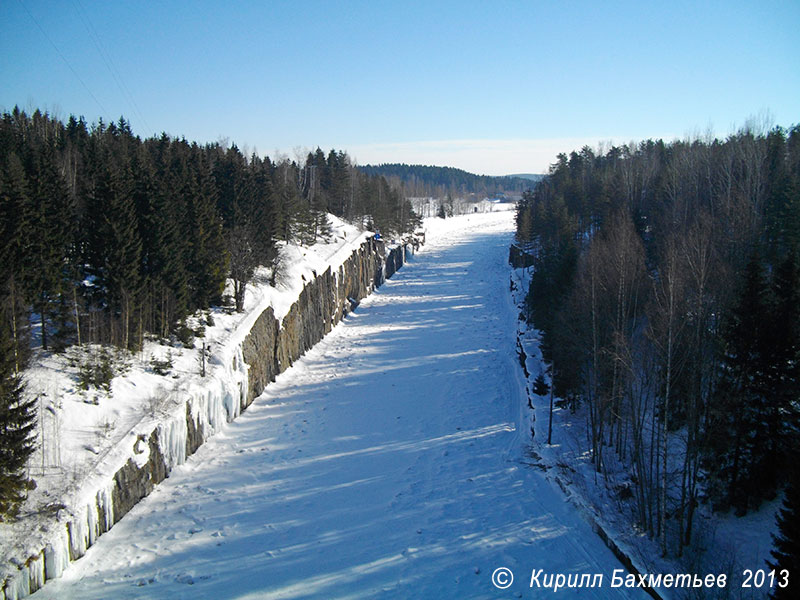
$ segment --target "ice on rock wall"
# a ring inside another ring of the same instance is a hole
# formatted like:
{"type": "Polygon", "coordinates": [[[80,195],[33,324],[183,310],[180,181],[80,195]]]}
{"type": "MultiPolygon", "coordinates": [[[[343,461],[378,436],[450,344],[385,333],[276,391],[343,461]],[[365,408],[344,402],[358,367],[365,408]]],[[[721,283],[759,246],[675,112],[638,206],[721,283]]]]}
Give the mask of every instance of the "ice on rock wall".
{"type": "MultiPolygon", "coordinates": [[[[144,378],[148,373],[141,373],[130,379],[129,388],[148,389],[147,396],[136,400],[149,408],[110,449],[105,449],[79,487],[64,492],[57,504],[63,503],[61,512],[40,521],[40,532],[27,548],[14,551],[20,555],[0,567],[0,600],[23,598],[40,588],[46,580],[60,577],[71,561],[80,558],[115,522],[114,498],[120,499],[120,485],[128,491],[130,479],[147,482],[159,472],[159,479],[187,460],[187,454],[239,416],[247,403],[249,391],[249,366],[244,359],[244,343],[253,325],[264,310],[271,308],[279,326],[304,287],[292,284],[279,292],[272,290],[264,294],[242,319],[229,326],[221,318],[217,326],[223,335],[215,340],[215,347],[206,364],[208,371],[203,379],[187,377],[175,382],[173,390],[167,394],[163,381],[153,384],[144,378]]],[[[340,285],[344,276],[346,259],[361,260],[362,254],[376,250],[367,243],[369,233],[361,232],[349,239],[337,253],[323,257],[312,273],[331,269],[335,300],[329,324],[334,325],[340,315],[339,297],[346,291],[340,285]]],[[[100,405],[108,414],[106,423],[114,425],[117,417],[111,408],[100,405]]],[[[298,264],[294,279],[299,283],[303,270],[312,268],[298,264]]],[[[87,446],[97,447],[96,441],[89,438],[78,450],[84,452],[87,446]]],[[[128,495],[117,510],[124,513],[130,508],[128,495]]],[[[84,411],[85,405],[76,403],[84,411]]],[[[385,268],[380,259],[377,264],[385,268]]]]}
{"type": "MultiPolygon", "coordinates": [[[[187,411],[205,440],[240,415],[248,390],[248,365],[244,362],[241,344],[237,344],[234,348],[230,348],[228,360],[222,360],[213,375],[184,394],[178,394],[174,400],[168,417],[156,423],[154,429],[157,433],[158,449],[163,457],[168,472],[186,461],[188,436],[187,411]]],[[[37,556],[33,556],[14,574],[6,580],[4,588],[0,592],[0,600],[24,598],[44,585],[45,580],[60,577],[69,562],[83,556],[101,534],[114,524],[113,492],[115,472],[109,471],[103,484],[88,501],[76,503],[83,508],[77,508],[69,521],[54,529],[44,550],[37,556]]],[[[126,440],[130,454],[123,458],[132,460],[138,469],[146,468],[151,456],[150,433],[138,433],[135,443],[126,440]]]]}
{"type": "Polygon", "coordinates": [[[67,550],[67,546],[68,542],[66,529],[62,529],[57,535],[56,540],[45,547],[45,572],[48,579],[60,577],[63,572],[69,563],[69,556],[67,550]]]}
{"type": "MultiPolygon", "coordinates": [[[[180,409],[173,411],[168,421],[159,423],[157,427],[159,447],[169,472],[176,466],[183,463],[186,458],[186,445],[188,433],[186,418],[186,410],[181,405],[180,409]]],[[[148,447],[148,457],[149,455],[149,445],[148,447]]]]}

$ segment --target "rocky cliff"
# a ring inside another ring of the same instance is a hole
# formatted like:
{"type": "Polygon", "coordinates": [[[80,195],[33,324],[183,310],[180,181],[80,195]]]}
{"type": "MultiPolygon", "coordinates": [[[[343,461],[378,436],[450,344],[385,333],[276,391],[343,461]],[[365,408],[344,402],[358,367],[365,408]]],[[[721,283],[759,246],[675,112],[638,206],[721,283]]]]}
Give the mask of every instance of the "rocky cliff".
{"type": "Polygon", "coordinates": [[[199,391],[189,392],[175,402],[148,434],[141,433],[126,439],[128,459],[109,481],[95,482],[92,489],[84,490],[84,501],[75,506],[63,507],[54,515],[44,542],[32,540],[30,548],[39,548],[24,557],[8,557],[7,574],[0,587],[0,600],[23,598],[37,590],[48,580],[60,576],[70,561],[79,559],[99,536],[106,532],[192,453],[227,422],[233,420],[262,393],[265,387],[321,339],[365,297],[404,264],[408,253],[412,253],[416,247],[406,243],[388,251],[382,241],[368,238],[334,271],[329,268],[306,283],[297,300],[279,323],[269,307],[260,314],[241,344],[225,356],[229,364],[223,365],[224,376],[208,381],[199,391]]]}

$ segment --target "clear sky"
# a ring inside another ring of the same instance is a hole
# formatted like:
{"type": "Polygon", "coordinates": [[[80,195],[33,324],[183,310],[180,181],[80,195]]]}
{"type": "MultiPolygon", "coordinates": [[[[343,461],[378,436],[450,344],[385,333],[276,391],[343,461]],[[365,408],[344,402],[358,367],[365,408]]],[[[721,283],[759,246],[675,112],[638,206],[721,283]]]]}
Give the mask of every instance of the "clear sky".
{"type": "Polygon", "coordinates": [[[127,117],[136,133],[144,137],[162,132],[202,143],[227,139],[246,149],[274,157],[280,152],[292,158],[305,148],[344,149],[359,163],[402,162],[452,166],[487,174],[545,172],[557,153],[607,141],[624,142],[654,137],[668,139],[712,131],[723,138],[752,117],[768,113],[774,125],[800,124],[800,1],[596,1],[381,1],[226,2],[184,1],[0,0],[0,109],[45,109],[58,116],[83,115],[90,122],[127,117]]]}

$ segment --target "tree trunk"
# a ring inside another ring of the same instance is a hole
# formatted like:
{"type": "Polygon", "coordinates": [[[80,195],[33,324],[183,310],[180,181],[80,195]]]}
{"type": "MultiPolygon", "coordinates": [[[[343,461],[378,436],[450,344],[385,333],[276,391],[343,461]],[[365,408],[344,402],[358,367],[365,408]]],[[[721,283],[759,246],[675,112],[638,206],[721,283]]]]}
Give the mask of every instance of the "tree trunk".
{"type": "MultiPolygon", "coordinates": [[[[554,383],[553,378],[551,378],[550,387],[549,412],[548,435],[547,443],[551,446],[552,432],[553,408],[553,393],[554,383]]],[[[555,374],[554,363],[551,366],[551,373],[555,374]]]]}
{"type": "Polygon", "coordinates": [[[77,345],[80,346],[82,345],[81,332],[80,321],[79,306],[77,296],[77,289],[73,286],[73,301],[74,307],[76,328],[77,340],[77,345]]]}
{"type": "Polygon", "coordinates": [[[663,435],[661,452],[662,464],[660,498],[661,550],[662,556],[667,556],[667,528],[666,524],[667,514],[667,488],[669,436],[669,418],[673,355],[673,348],[675,301],[674,269],[669,276],[668,291],[668,321],[667,330],[666,381],[663,408],[663,435]]]}
{"type": "Polygon", "coordinates": [[[42,346],[43,350],[47,350],[47,342],[46,321],[45,310],[46,304],[46,300],[43,293],[42,293],[39,300],[40,300],[39,306],[41,323],[41,328],[42,346]]]}

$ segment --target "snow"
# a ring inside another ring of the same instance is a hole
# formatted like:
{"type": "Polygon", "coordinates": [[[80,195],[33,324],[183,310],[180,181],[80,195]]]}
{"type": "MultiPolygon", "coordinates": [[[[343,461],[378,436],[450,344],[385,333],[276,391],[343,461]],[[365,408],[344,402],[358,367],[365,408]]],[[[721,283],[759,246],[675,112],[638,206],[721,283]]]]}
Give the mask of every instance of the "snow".
{"type": "MultiPolygon", "coordinates": [[[[31,460],[29,474],[38,485],[28,496],[16,522],[0,523],[0,583],[9,575],[7,597],[27,595],[30,581],[15,568],[25,564],[34,588],[42,583],[46,568],[49,577],[62,573],[70,554],[80,557],[101,533],[100,519],[113,524],[110,491],[114,475],[130,459],[140,467],[150,458],[149,434],[157,427],[161,450],[169,469],[186,461],[186,405],[209,436],[240,414],[241,398],[247,396],[247,367],[242,358],[241,343],[262,311],[271,306],[277,318],[283,318],[307,282],[330,266],[335,271],[370,235],[330,215],[332,233],[328,240],[307,248],[286,244],[282,245],[283,266],[274,288],[267,284],[270,273],[261,268],[254,284],[248,285],[244,313],[233,313],[219,308],[205,313],[213,316],[213,325],[205,325],[205,338],[195,340],[192,348],[168,346],[149,340],[137,355],[94,346],[74,347],[61,356],[38,350],[25,374],[28,394],[39,399],[38,450],[31,460]],[[111,383],[110,392],[100,389],[81,390],[78,384],[81,365],[97,359],[104,353],[112,354],[118,373],[111,383]],[[152,369],[152,360],[170,357],[173,364],[167,375],[159,375],[152,369]],[[200,357],[203,342],[210,347],[206,378],[200,378],[200,357]],[[66,533],[66,522],[71,522],[70,534],[66,533]]],[[[207,318],[200,314],[192,319],[194,327],[207,318]]]]}
{"type": "MultiPolygon", "coordinates": [[[[238,419],[230,423],[212,400],[224,391],[207,392],[195,406],[220,431],[181,465],[177,455],[184,430],[166,425],[160,430],[175,452],[175,471],[108,533],[32,598],[401,598],[490,598],[540,595],[527,587],[533,568],[550,573],[604,574],[604,587],[577,591],[587,597],[645,597],[639,590],[610,589],[611,572],[622,567],[546,474],[530,466],[524,386],[515,354],[516,309],[509,299],[507,255],[513,228],[513,213],[488,213],[429,223],[426,245],[409,263],[265,391],[238,419]],[[515,573],[514,584],[503,593],[493,587],[491,576],[501,566],[515,573]]],[[[244,373],[241,358],[231,349],[229,379],[244,373]]],[[[188,377],[171,394],[190,392],[188,377]]],[[[220,323],[232,340],[238,335],[222,318],[220,323]]]]}
{"type": "MultiPolygon", "coordinates": [[[[585,406],[573,412],[556,402],[553,415],[553,445],[547,446],[549,398],[530,393],[534,410],[527,413],[528,429],[535,431],[537,463],[558,481],[572,502],[590,519],[596,522],[630,558],[641,572],[654,573],[678,572],[727,573],[730,597],[767,598],[768,589],[741,591],[743,570],[766,570],[772,544],[771,534],[776,533],[775,517],[782,504],[782,498],[763,503],[759,510],[738,518],[731,512],[724,514],[713,513],[707,504],[701,504],[697,510],[693,535],[696,543],[684,549],[684,557],[661,558],[659,544],[634,527],[633,500],[624,500],[608,489],[631,481],[628,471],[611,449],[605,456],[608,484],[594,471],[587,448],[585,406]]],[[[540,348],[540,332],[519,321],[518,331],[530,374],[529,389],[540,372],[550,382],[540,348]]],[[[531,269],[513,269],[514,296],[516,305],[521,307],[530,282],[531,269]]],[[[670,465],[681,465],[683,444],[679,441],[682,431],[672,434],[670,465]]],[[[662,597],[680,597],[677,592],[660,589],[662,597]]]]}

